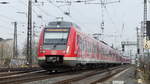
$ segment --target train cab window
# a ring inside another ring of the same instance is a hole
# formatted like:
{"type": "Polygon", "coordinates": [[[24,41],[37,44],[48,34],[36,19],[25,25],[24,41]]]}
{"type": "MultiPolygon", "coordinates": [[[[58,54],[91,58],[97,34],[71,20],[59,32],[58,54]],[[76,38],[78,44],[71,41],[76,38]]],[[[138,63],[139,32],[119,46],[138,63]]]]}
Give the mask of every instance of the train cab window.
{"type": "Polygon", "coordinates": [[[69,30],[67,29],[62,29],[54,28],[52,29],[45,29],[44,36],[44,44],[57,44],[55,43],[59,44],[63,44],[66,43],[68,36],[69,30]]]}
{"type": "Polygon", "coordinates": [[[43,48],[46,49],[57,49],[55,50],[60,49],[65,49],[66,47],[66,45],[68,38],[69,33],[69,29],[60,29],[55,28],[51,29],[45,29],[44,36],[44,43],[43,48]]]}
{"type": "Polygon", "coordinates": [[[62,39],[60,38],[66,39],[68,35],[68,33],[61,32],[59,33],[54,33],[56,32],[52,33],[46,32],[45,35],[45,39],[62,39]]]}
{"type": "Polygon", "coordinates": [[[68,37],[68,33],[64,33],[62,32],[63,33],[58,33],[52,32],[54,33],[50,32],[52,33],[46,32],[44,38],[44,43],[66,43],[67,37],[68,37]]]}

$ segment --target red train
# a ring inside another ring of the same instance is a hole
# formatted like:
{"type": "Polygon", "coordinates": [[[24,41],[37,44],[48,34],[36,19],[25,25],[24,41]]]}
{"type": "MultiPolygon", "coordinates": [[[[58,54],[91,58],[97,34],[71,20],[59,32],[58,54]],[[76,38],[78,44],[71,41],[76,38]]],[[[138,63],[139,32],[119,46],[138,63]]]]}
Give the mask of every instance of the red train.
{"type": "Polygon", "coordinates": [[[39,65],[44,68],[47,69],[53,69],[65,67],[69,67],[86,66],[94,66],[113,65],[126,63],[130,63],[130,60],[124,57],[121,56],[123,55],[116,50],[107,45],[105,42],[97,40],[93,38],[88,35],[81,32],[80,27],[79,27],[71,22],[59,21],[55,21],[57,22],[50,22],[47,27],[44,28],[41,33],[39,42],[38,51],[38,57],[39,65]]]}

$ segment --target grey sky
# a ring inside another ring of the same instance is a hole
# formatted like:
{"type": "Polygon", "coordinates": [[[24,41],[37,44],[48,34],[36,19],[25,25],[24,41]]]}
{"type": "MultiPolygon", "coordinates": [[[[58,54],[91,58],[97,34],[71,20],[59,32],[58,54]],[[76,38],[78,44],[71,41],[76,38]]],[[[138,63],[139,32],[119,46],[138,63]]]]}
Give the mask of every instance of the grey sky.
{"type": "MultiPolygon", "coordinates": [[[[104,34],[107,35],[103,37],[104,40],[110,44],[114,43],[117,48],[119,44],[120,46],[120,41],[123,40],[128,40],[135,41],[136,39],[136,27],[139,26],[140,28],[140,21],[142,20],[143,10],[143,0],[122,0],[120,1],[122,2],[109,5],[108,4],[104,13],[105,15],[104,19],[105,21],[105,25],[104,34]],[[117,37],[117,38],[108,37],[108,35],[116,35],[117,37]],[[124,29],[122,26],[124,23],[124,29]],[[123,36],[122,37],[118,37],[119,36],[123,36]]],[[[68,21],[72,21],[82,27],[83,32],[90,33],[90,34],[100,32],[101,12],[101,10],[100,5],[87,5],[83,3],[79,4],[72,4],[70,8],[71,12],[71,16],[69,17],[64,15],[62,11],[64,11],[68,8],[66,6],[62,6],[61,9],[61,10],[56,7],[53,5],[47,2],[49,0],[38,0],[39,2],[42,1],[46,2],[43,7],[41,4],[34,4],[33,9],[34,9],[33,14],[33,21],[37,22],[36,23],[37,28],[42,25],[47,24],[47,22],[51,21],[56,20],[55,18],[59,16],[64,16],[64,20],[68,21]],[[37,14],[43,16],[43,20],[37,18],[37,14]]],[[[26,12],[27,10],[27,0],[0,0],[1,1],[8,1],[11,3],[7,5],[0,5],[0,37],[7,38],[12,38],[13,36],[13,26],[11,22],[17,21],[18,22],[19,40],[23,42],[25,40],[26,34],[26,28],[27,18],[25,14],[19,14],[15,12],[26,12]]],[[[109,0],[111,1],[115,1],[116,0],[109,0]]],[[[96,0],[98,1],[100,0],[96,0]]]]}

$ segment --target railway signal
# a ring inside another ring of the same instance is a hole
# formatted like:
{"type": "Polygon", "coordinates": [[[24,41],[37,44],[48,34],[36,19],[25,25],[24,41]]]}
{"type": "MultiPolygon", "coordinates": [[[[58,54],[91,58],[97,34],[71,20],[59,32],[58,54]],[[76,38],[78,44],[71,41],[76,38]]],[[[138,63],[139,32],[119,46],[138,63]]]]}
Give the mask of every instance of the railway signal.
{"type": "Polygon", "coordinates": [[[137,46],[137,43],[136,42],[128,41],[123,41],[121,42],[122,48],[123,53],[125,50],[125,46],[137,46]]]}

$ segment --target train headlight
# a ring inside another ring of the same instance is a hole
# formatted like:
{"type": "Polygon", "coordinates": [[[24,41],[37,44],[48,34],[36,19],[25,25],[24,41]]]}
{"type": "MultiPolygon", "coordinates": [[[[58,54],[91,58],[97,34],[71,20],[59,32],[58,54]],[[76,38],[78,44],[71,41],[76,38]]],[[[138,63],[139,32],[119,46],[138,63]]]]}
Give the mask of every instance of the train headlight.
{"type": "Polygon", "coordinates": [[[64,54],[66,51],[63,51],[64,54]]]}
{"type": "Polygon", "coordinates": [[[42,46],[40,46],[40,51],[42,48],[42,46]]]}
{"type": "Polygon", "coordinates": [[[42,53],[46,53],[46,51],[42,50],[43,51],[39,51],[42,53]]]}
{"type": "Polygon", "coordinates": [[[70,46],[67,46],[66,54],[67,53],[68,54],[70,50],[70,46]]]}
{"type": "Polygon", "coordinates": [[[76,51],[75,49],[74,54],[77,54],[77,50],[76,51]]]}

